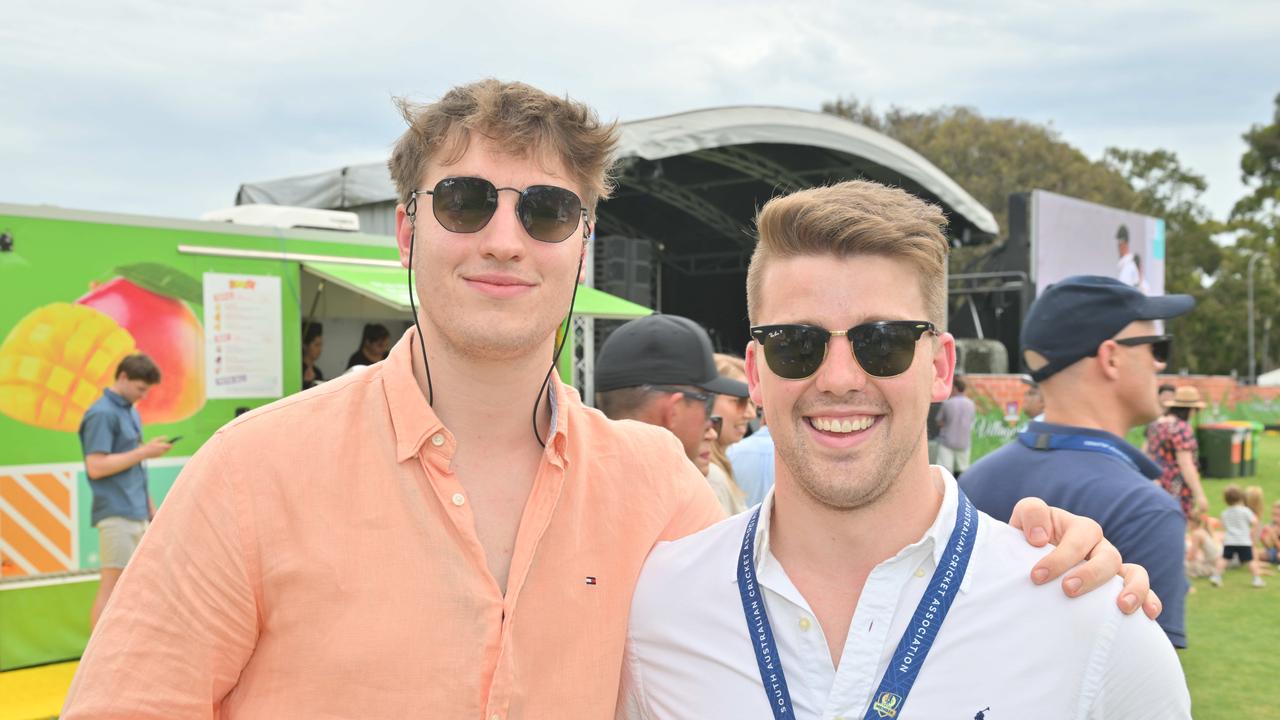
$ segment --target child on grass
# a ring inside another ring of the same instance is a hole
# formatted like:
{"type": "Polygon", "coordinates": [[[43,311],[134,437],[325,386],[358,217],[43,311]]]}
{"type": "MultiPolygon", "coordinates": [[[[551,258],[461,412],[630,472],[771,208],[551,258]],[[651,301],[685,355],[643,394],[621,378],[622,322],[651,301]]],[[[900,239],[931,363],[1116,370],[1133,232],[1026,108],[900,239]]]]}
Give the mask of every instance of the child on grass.
{"type": "Polygon", "coordinates": [[[1253,579],[1253,587],[1264,587],[1265,583],[1261,576],[1261,563],[1254,559],[1253,546],[1258,536],[1258,519],[1254,512],[1244,505],[1244,494],[1236,484],[1229,484],[1224,491],[1224,498],[1228,506],[1220,515],[1224,529],[1223,552],[1216,565],[1216,573],[1210,577],[1210,582],[1217,587],[1222,584],[1221,574],[1230,559],[1238,559],[1240,563],[1248,563],[1253,579]]]}
{"type": "Polygon", "coordinates": [[[1212,576],[1216,574],[1216,565],[1222,554],[1222,547],[1217,541],[1207,527],[1207,517],[1200,513],[1194,511],[1188,518],[1188,544],[1185,567],[1188,577],[1192,578],[1212,576]]]}
{"type": "Polygon", "coordinates": [[[1260,533],[1260,540],[1263,551],[1263,559],[1269,563],[1280,566],[1280,499],[1271,506],[1271,522],[1263,527],[1260,533]]]}

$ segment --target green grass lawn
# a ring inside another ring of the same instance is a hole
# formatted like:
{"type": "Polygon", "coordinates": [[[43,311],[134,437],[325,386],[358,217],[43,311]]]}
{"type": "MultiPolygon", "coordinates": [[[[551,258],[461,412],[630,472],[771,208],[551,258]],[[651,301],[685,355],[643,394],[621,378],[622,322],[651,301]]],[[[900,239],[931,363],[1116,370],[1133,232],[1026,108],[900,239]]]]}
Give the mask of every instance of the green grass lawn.
{"type": "MultiPolygon", "coordinates": [[[[1226,570],[1223,587],[1215,588],[1205,578],[1192,581],[1195,592],[1187,598],[1187,626],[1190,647],[1180,654],[1192,698],[1194,717],[1198,720],[1222,718],[1268,720],[1280,719],[1280,573],[1265,576],[1269,586],[1259,589],[1251,587],[1247,568],[1239,567],[1226,570]]],[[[1232,481],[1243,487],[1254,483],[1264,489],[1267,513],[1271,503],[1280,498],[1280,437],[1263,436],[1258,444],[1257,477],[1232,480],[1207,478],[1204,482],[1213,515],[1219,515],[1225,505],[1221,491],[1232,481]]]]}

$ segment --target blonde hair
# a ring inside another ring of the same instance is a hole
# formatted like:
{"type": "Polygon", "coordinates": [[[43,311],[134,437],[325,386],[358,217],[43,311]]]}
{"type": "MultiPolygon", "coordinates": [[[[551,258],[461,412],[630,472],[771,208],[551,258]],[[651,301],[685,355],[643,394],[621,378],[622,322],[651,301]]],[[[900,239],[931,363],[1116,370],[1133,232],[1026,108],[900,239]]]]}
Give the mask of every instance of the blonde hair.
{"type": "Polygon", "coordinates": [[[772,259],[811,255],[832,255],[839,258],[861,255],[876,255],[907,260],[919,270],[921,290],[929,320],[942,330],[946,319],[946,262],[949,246],[943,231],[947,221],[940,208],[902,190],[866,181],[847,181],[832,186],[812,188],[770,200],[758,213],[756,222],[759,239],[751,259],[747,275],[748,318],[755,324],[760,309],[763,278],[769,263],[772,259]]]}
{"type": "Polygon", "coordinates": [[[1244,492],[1244,503],[1260,520],[1263,516],[1264,498],[1263,490],[1260,486],[1252,485],[1246,488],[1244,492]]]}
{"type": "Polygon", "coordinates": [[[516,157],[556,158],[585,192],[584,205],[594,215],[595,204],[610,195],[613,185],[609,175],[618,139],[617,123],[604,124],[588,106],[565,97],[560,98],[520,82],[503,82],[492,78],[452,88],[437,102],[419,105],[397,97],[396,105],[409,127],[396,143],[388,163],[400,203],[408,203],[431,159],[447,165],[457,162],[467,150],[474,132],[494,144],[502,151],[516,157]]]}
{"type": "MultiPolygon", "coordinates": [[[[732,466],[726,454],[727,446],[723,445],[718,436],[711,449],[711,462],[720,467],[725,473],[727,477],[727,483],[730,491],[740,503],[745,504],[746,494],[736,482],[732,466]]],[[[721,375],[744,381],[746,380],[745,362],[742,358],[717,352],[714,356],[717,372],[721,375]]]]}

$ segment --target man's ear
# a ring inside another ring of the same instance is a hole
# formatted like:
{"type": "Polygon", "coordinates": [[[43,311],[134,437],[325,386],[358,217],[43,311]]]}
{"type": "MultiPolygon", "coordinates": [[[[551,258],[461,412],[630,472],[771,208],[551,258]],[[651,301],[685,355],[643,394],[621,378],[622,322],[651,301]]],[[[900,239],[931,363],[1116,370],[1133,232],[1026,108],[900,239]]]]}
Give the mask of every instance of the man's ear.
{"type": "Polygon", "coordinates": [[[760,380],[760,370],[759,363],[763,361],[763,357],[759,353],[759,344],[749,340],[745,350],[745,367],[750,398],[757,407],[763,407],[763,395],[760,380]]]}
{"type": "Polygon", "coordinates": [[[413,241],[414,229],[414,220],[409,217],[404,204],[396,204],[396,238],[402,267],[409,268],[410,245],[413,241]]]}
{"type": "Polygon", "coordinates": [[[662,426],[668,429],[673,429],[677,425],[682,413],[684,393],[672,393],[667,395],[660,396],[656,401],[657,416],[661,419],[662,426]]]}
{"type": "Polygon", "coordinates": [[[1112,340],[1105,340],[1098,348],[1095,359],[1100,371],[1108,380],[1115,381],[1120,379],[1121,371],[1119,366],[1120,360],[1118,350],[1118,344],[1112,340]]]}
{"type": "Polygon", "coordinates": [[[940,402],[950,397],[956,362],[955,338],[949,332],[945,332],[935,338],[932,362],[933,373],[932,392],[931,398],[933,402],[940,402]]]}

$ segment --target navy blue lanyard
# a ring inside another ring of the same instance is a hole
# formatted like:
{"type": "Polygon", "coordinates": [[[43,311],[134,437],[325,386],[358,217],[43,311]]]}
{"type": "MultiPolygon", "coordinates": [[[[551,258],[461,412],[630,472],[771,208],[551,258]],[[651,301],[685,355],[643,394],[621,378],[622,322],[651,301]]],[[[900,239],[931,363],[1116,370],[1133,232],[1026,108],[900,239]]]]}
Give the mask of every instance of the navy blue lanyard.
{"type": "Polygon", "coordinates": [[[1019,441],[1028,448],[1038,450],[1050,450],[1065,449],[1095,452],[1109,455],[1120,460],[1136,471],[1142,473],[1141,467],[1132,458],[1112,442],[1106,439],[1091,436],[1024,431],[1018,434],[1019,441]]]}
{"type": "MultiPolygon", "coordinates": [[[[887,667],[864,718],[870,720],[897,717],[902,708],[951,605],[967,569],[973,546],[978,520],[977,510],[958,487],[958,502],[955,525],[942,557],[887,667]]],[[[763,593],[758,587],[754,557],[756,532],[760,511],[758,506],[747,523],[737,575],[744,613],[765,692],[776,720],[794,717],[794,709],[767,613],[763,593]]]]}

